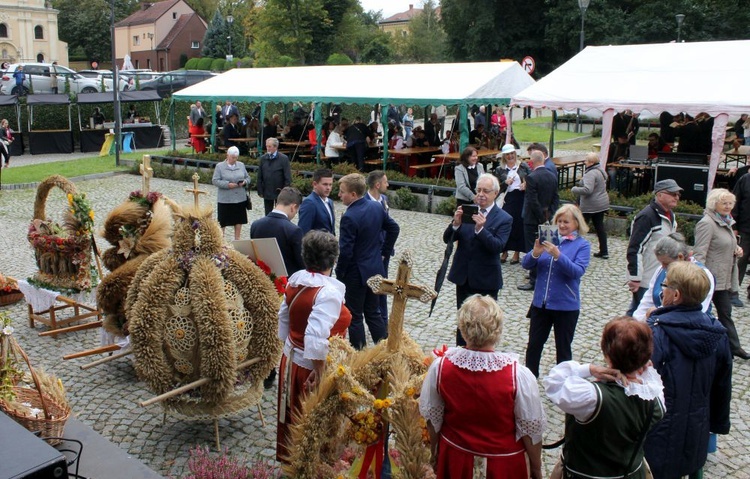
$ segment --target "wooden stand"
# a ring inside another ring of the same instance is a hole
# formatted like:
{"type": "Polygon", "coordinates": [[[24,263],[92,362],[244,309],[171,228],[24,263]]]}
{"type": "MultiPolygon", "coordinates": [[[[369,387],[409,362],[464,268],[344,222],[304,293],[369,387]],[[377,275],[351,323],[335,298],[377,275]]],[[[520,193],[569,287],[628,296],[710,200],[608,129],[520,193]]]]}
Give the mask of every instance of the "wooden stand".
{"type": "Polygon", "coordinates": [[[46,336],[100,327],[102,323],[101,313],[97,308],[85,305],[65,296],[58,295],[56,300],[65,304],[58,306],[54,306],[47,310],[35,314],[30,304],[28,305],[29,327],[35,328],[35,321],[40,322],[50,327],[50,331],[40,333],[40,336],[46,336]],[[69,308],[73,308],[74,316],[63,319],[57,319],[57,311],[65,310],[69,308]],[[71,323],[83,320],[92,317],[96,317],[97,321],[65,328],[63,327],[71,323]]]}

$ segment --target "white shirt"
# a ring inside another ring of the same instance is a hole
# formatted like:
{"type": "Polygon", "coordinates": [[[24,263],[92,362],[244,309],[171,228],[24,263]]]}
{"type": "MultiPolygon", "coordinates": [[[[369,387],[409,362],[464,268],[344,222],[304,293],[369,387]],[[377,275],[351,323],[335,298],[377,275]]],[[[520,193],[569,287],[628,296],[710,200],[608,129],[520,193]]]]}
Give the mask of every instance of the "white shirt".
{"type": "Polygon", "coordinates": [[[516,190],[520,189],[521,183],[520,177],[518,173],[519,164],[516,161],[516,165],[512,168],[508,168],[506,165],[507,177],[513,179],[512,184],[508,186],[506,193],[509,193],[516,190]]]}
{"type": "MultiPolygon", "coordinates": [[[[554,367],[542,381],[547,395],[552,402],[564,412],[572,415],[580,422],[584,422],[590,419],[595,412],[598,401],[598,389],[586,378],[591,377],[590,364],[582,365],[575,361],[566,361],[554,367]]],[[[623,387],[627,396],[637,396],[645,400],[658,399],[662,410],[666,412],[662,380],[660,376],[653,367],[649,367],[638,377],[643,384],[632,381],[623,387]]]]}
{"type": "MultiPolygon", "coordinates": [[[[534,444],[540,443],[547,423],[546,415],[542,406],[536,379],[529,369],[517,362],[518,356],[514,354],[470,350],[458,347],[448,348],[443,358],[437,358],[431,365],[425,378],[419,400],[420,414],[431,422],[435,430],[439,432],[442,426],[444,409],[444,402],[437,388],[437,383],[441,360],[449,359],[456,367],[473,371],[484,371],[491,372],[498,371],[516,362],[516,394],[514,408],[514,412],[516,428],[516,441],[528,435],[534,444]]],[[[466,391],[467,395],[472,392],[466,391]]]]}
{"type": "Polygon", "coordinates": [[[341,306],[344,302],[345,285],[334,278],[318,273],[312,273],[306,270],[300,270],[293,274],[288,281],[289,285],[294,286],[322,287],[316,296],[306,329],[304,339],[304,351],[293,346],[289,337],[289,312],[286,300],[282,302],[278,315],[279,321],[278,338],[284,342],[284,354],[289,357],[294,349],[293,363],[301,367],[312,370],[314,366],[312,360],[325,360],[328,353],[330,331],[340,316],[341,306]]]}

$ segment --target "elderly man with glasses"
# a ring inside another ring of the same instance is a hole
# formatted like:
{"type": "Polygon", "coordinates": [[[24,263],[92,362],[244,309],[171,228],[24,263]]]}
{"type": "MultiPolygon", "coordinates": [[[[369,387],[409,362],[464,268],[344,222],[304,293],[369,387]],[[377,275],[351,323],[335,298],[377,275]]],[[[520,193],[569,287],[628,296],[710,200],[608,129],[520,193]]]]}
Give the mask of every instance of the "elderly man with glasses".
{"type": "Polygon", "coordinates": [[[654,246],[661,238],[670,234],[676,230],[676,221],[673,209],[677,206],[682,188],[672,179],[657,181],[654,187],[654,199],[636,215],[631,228],[631,234],[627,250],[628,287],[632,294],[632,301],[626,315],[631,316],[638,306],[647,289],[647,282],[653,275],[660,265],[654,254],[654,246]]]}

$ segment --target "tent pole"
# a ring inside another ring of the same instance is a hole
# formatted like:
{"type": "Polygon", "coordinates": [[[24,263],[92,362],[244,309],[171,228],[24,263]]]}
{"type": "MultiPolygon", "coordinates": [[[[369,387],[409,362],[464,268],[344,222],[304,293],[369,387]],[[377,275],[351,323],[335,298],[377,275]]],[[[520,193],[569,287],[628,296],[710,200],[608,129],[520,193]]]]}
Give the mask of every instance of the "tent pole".
{"type": "MultiPolygon", "coordinates": [[[[376,104],[377,111],[383,132],[383,137],[382,141],[383,147],[383,171],[386,171],[388,156],[389,158],[388,144],[389,140],[388,135],[388,120],[387,115],[382,115],[382,110],[383,104],[381,103],[376,104]]],[[[378,118],[375,118],[377,122],[378,118]]]]}
{"type": "MultiPolygon", "coordinates": [[[[217,117],[216,112],[216,101],[212,99],[211,106],[211,114],[212,118],[211,127],[211,132],[210,143],[213,149],[214,145],[216,145],[215,139],[216,135],[216,127],[217,129],[216,121],[217,117]]],[[[216,153],[215,149],[213,153],[216,153]]]]}
{"type": "Polygon", "coordinates": [[[469,144],[469,129],[467,124],[468,108],[467,103],[462,103],[459,107],[458,118],[455,120],[459,122],[460,134],[460,144],[459,148],[461,153],[469,144]]]}
{"type": "Polygon", "coordinates": [[[258,157],[262,156],[262,149],[265,144],[265,139],[263,136],[263,124],[265,120],[266,116],[266,102],[261,102],[261,112],[260,110],[261,123],[260,121],[261,126],[260,135],[258,136],[259,140],[258,147],[257,145],[258,151],[258,157]]]}
{"type": "MultiPolygon", "coordinates": [[[[172,96],[169,107],[169,113],[170,135],[170,144],[173,151],[177,150],[176,140],[175,121],[175,116],[176,104],[172,96]]],[[[157,117],[160,123],[160,110],[158,115],[157,113],[157,117]]],[[[157,108],[155,105],[155,112],[157,108]]]]}
{"type": "Polygon", "coordinates": [[[323,123],[321,103],[319,102],[315,102],[313,112],[314,118],[314,122],[316,133],[316,142],[317,146],[316,151],[316,164],[320,166],[320,158],[321,154],[320,151],[322,147],[322,139],[323,135],[322,133],[323,123]]]}
{"type": "Polygon", "coordinates": [[[557,118],[557,111],[553,110],[552,112],[551,129],[549,147],[549,157],[552,158],[554,157],[554,143],[555,133],[557,118]]]}

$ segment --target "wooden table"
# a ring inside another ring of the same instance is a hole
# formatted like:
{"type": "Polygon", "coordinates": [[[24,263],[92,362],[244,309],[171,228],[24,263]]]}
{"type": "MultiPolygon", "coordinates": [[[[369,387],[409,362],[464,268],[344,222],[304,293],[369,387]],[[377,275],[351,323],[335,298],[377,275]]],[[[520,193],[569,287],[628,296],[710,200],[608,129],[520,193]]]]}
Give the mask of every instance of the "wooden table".
{"type": "Polygon", "coordinates": [[[558,188],[569,188],[573,186],[577,183],[578,171],[580,167],[582,178],[585,165],[585,155],[566,156],[552,159],[558,171],[558,188]]]}
{"type": "MultiPolygon", "coordinates": [[[[440,152],[442,151],[440,147],[429,146],[425,147],[419,147],[405,148],[398,150],[388,150],[395,157],[399,158],[399,161],[402,171],[406,173],[410,176],[415,176],[416,170],[414,171],[410,170],[410,160],[412,156],[418,158],[422,156],[440,152]],[[401,162],[401,158],[403,158],[403,165],[401,162]]],[[[419,164],[418,160],[416,164],[419,164]]]]}
{"type": "Polygon", "coordinates": [[[723,167],[727,169],[727,163],[730,161],[736,161],[738,164],[738,168],[740,163],[747,166],[748,154],[736,152],[727,152],[723,163],[723,167]]]}
{"type": "Polygon", "coordinates": [[[624,194],[633,194],[638,195],[646,193],[652,190],[654,177],[653,173],[654,167],[646,163],[641,164],[631,163],[614,163],[607,166],[609,168],[613,166],[616,170],[615,182],[617,190],[624,194]]]}
{"type": "Polygon", "coordinates": [[[309,147],[311,142],[307,141],[298,141],[288,140],[284,140],[279,142],[280,144],[291,147],[309,147]]]}

